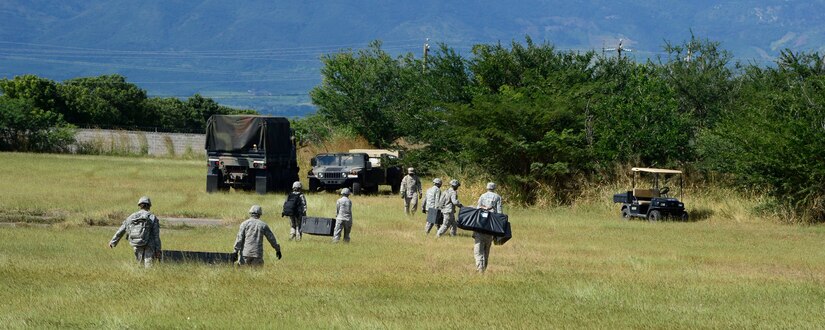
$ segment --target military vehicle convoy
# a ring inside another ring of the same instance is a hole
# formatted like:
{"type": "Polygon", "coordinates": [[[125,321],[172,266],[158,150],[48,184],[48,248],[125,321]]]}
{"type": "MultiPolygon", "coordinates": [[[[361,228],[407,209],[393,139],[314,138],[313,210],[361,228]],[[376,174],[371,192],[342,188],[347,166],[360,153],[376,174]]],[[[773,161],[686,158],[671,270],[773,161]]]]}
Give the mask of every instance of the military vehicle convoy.
{"type": "Polygon", "coordinates": [[[380,185],[389,185],[393,193],[398,193],[400,189],[400,184],[403,174],[402,170],[398,163],[399,152],[380,149],[353,149],[348,152],[336,153],[325,153],[319,154],[312,158],[311,163],[312,169],[308,172],[309,190],[313,192],[320,190],[332,191],[346,187],[351,189],[353,194],[370,193],[377,193],[380,185]]]}
{"type": "Polygon", "coordinates": [[[206,127],[207,179],[206,192],[226,191],[232,188],[250,191],[254,190],[261,195],[271,191],[289,191],[293,182],[299,179],[299,170],[296,157],[296,143],[288,119],[281,117],[246,115],[213,115],[208,119],[206,127]]]}

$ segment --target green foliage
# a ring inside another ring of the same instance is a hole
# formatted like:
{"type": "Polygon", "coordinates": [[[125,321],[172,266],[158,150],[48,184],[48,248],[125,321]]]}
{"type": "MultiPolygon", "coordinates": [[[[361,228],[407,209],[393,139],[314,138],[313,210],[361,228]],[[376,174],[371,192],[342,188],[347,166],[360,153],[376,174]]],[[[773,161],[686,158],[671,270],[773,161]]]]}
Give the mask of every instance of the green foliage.
{"type": "Polygon", "coordinates": [[[751,67],[741,79],[743,88],[739,104],[725,112],[717,127],[702,136],[701,151],[708,169],[733,174],[742,186],[767,187],[779,204],[797,211],[798,220],[806,222],[814,221],[818,222],[825,221],[825,161],[825,73],[822,69],[822,58],[820,54],[796,54],[784,51],[777,68],[761,68],[751,67]]]}
{"type": "Polygon", "coordinates": [[[603,69],[598,101],[590,105],[588,116],[595,159],[603,166],[611,168],[613,164],[640,164],[654,166],[670,166],[692,158],[691,140],[695,129],[690,113],[681,112],[676,97],[665,81],[659,77],[657,67],[651,64],[642,65],[622,60],[606,60],[600,63],[603,69]]]}
{"type": "Polygon", "coordinates": [[[35,107],[31,100],[13,98],[3,95],[0,99],[0,150],[7,151],[59,151],[66,150],[69,144],[74,141],[74,130],[73,126],[66,124],[61,115],[35,107]]]}
{"type": "Polygon", "coordinates": [[[253,110],[235,109],[220,105],[213,100],[196,94],[184,101],[174,98],[148,98],[146,92],[135,85],[127,82],[125,77],[118,75],[106,75],[95,77],[86,77],[67,80],[61,84],[31,75],[25,75],[9,79],[0,79],[0,90],[7,98],[25,100],[37,108],[53,114],[60,114],[65,121],[74,125],[114,128],[141,129],[162,129],[166,131],[180,131],[187,132],[203,130],[207,119],[214,114],[258,114],[253,110]]]}
{"type": "Polygon", "coordinates": [[[73,121],[79,124],[141,126],[149,119],[146,112],[145,102],[147,98],[146,92],[135,85],[127,82],[124,76],[117,75],[104,75],[95,77],[78,78],[67,80],[62,85],[66,86],[63,97],[70,103],[70,107],[77,116],[73,121]],[[82,115],[88,113],[87,117],[82,115]]]}
{"type": "Polygon", "coordinates": [[[410,77],[409,70],[414,70],[415,66],[405,66],[405,61],[394,59],[387,53],[381,49],[381,43],[376,41],[368,48],[357,52],[349,51],[322,57],[323,67],[321,71],[324,78],[321,84],[309,92],[313,102],[318,108],[318,113],[336,125],[349,127],[375,145],[381,147],[389,145],[401,136],[397,123],[404,104],[403,97],[413,81],[410,77]]]}

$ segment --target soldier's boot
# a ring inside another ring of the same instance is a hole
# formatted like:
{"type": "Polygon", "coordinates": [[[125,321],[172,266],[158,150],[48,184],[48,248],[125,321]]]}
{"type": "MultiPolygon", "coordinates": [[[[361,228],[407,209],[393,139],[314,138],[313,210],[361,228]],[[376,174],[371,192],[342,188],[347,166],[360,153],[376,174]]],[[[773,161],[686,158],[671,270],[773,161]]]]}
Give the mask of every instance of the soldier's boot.
{"type": "Polygon", "coordinates": [[[293,240],[294,239],[296,235],[295,234],[295,229],[293,228],[290,229],[289,240],[293,240]]]}

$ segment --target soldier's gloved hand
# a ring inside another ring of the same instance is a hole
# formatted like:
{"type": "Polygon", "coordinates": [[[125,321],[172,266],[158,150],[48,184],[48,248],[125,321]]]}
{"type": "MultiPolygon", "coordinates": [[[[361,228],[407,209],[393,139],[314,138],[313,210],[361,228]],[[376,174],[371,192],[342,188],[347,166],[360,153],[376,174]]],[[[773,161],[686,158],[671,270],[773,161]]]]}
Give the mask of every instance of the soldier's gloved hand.
{"type": "Polygon", "coordinates": [[[282,254],[280,250],[277,250],[276,252],[276,256],[279,261],[282,258],[282,254]]]}

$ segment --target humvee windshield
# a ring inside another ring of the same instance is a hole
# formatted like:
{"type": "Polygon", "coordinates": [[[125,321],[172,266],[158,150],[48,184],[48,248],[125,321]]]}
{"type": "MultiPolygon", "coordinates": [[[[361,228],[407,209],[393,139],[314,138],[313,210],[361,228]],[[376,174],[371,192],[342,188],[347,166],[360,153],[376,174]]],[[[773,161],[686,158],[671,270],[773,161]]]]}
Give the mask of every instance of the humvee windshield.
{"type": "Polygon", "coordinates": [[[364,165],[364,161],[363,157],[358,157],[361,155],[320,155],[316,157],[317,165],[320,166],[350,166],[348,167],[362,166],[364,165]]]}

